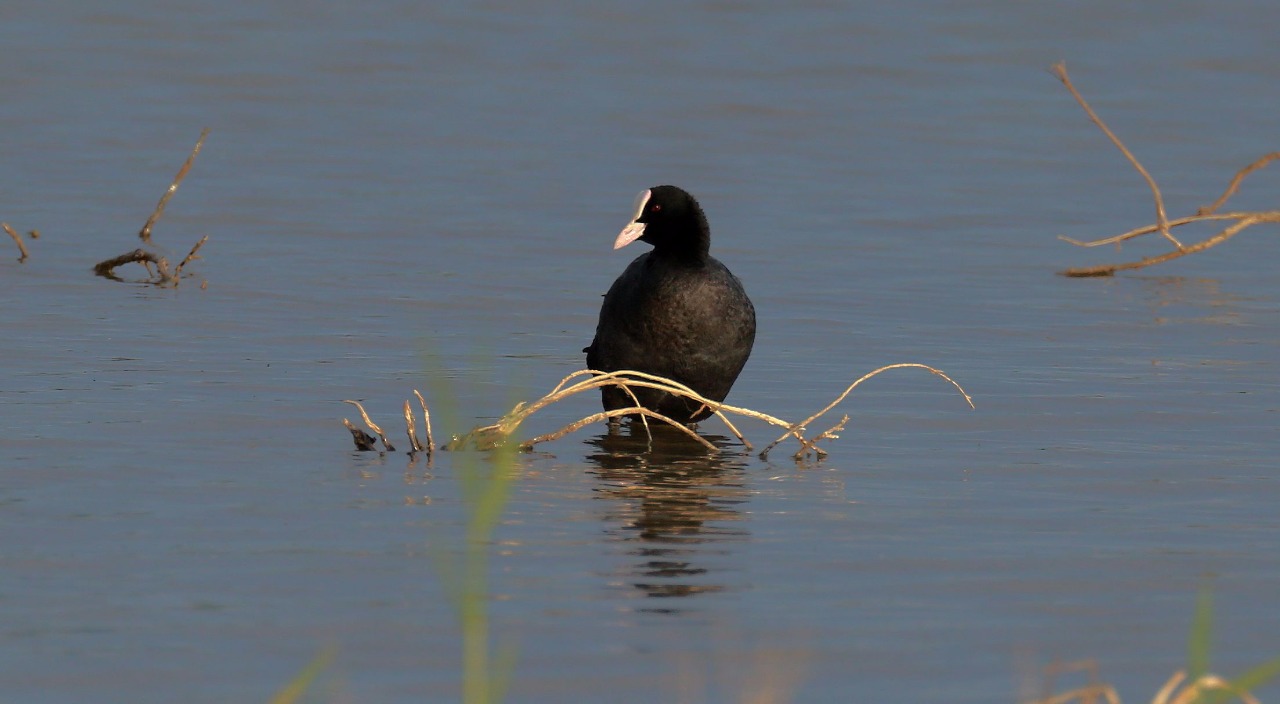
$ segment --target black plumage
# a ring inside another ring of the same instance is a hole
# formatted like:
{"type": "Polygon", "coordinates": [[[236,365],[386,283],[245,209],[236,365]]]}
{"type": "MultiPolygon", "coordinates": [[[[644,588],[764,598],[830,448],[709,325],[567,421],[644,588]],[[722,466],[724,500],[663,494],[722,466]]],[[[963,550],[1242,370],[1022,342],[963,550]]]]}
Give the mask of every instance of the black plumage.
{"type": "MultiPolygon", "coordinates": [[[[654,246],[652,250],[634,259],[605,294],[595,338],[586,351],[588,368],[601,371],[635,370],[665,377],[686,385],[707,398],[723,402],[750,355],[756,332],[755,310],[739,279],[709,253],[710,233],[706,218],[696,199],[678,187],[665,185],[640,193],[632,221],[615,240],[615,250],[638,239],[654,246]]],[[[663,391],[636,388],[635,393],[642,406],[684,423],[698,422],[712,413],[705,406],[663,391]]],[[[617,387],[602,388],[603,407],[608,411],[635,405],[628,394],[617,387]]]]}

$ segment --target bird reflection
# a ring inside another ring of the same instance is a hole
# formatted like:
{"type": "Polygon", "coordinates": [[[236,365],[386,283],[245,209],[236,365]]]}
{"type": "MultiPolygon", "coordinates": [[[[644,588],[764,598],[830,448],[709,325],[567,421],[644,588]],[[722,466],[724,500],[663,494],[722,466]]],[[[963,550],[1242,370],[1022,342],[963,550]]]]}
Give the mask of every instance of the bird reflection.
{"type": "MultiPolygon", "coordinates": [[[[723,577],[705,565],[707,558],[726,551],[708,549],[707,544],[745,540],[748,532],[738,524],[743,519],[737,507],[747,501],[743,456],[725,452],[709,454],[705,447],[673,428],[650,423],[651,438],[640,423],[633,422],[586,441],[599,450],[588,455],[601,482],[596,497],[611,503],[605,514],[606,532],[617,540],[635,544],[626,552],[638,559],[628,575],[634,587],[647,597],[681,597],[724,590],[723,577]]],[[[726,437],[703,435],[719,447],[729,447],[733,443],[726,437]]],[[[673,612],[680,610],[668,604],[648,611],[673,612]]]]}

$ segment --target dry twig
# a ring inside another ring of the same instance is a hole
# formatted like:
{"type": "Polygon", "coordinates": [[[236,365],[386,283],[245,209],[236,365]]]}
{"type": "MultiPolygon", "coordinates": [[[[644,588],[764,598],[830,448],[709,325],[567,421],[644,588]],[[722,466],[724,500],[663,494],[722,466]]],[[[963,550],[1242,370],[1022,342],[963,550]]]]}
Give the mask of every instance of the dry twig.
{"type": "Polygon", "coordinates": [[[195,244],[188,254],[179,264],[174,271],[173,278],[176,279],[180,276],[183,268],[191,261],[202,258],[197,253],[200,249],[208,240],[208,235],[205,235],[195,244]]]}
{"type": "Polygon", "coordinates": [[[386,450],[390,452],[395,452],[394,446],[389,442],[381,428],[375,423],[371,419],[361,403],[353,400],[344,400],[343,402],[356,406],[360,413],[363,421],[368,427],[374,431],[381,440],[386,450]]]}
{"type": "Polygon", "coordinates": [[[138,234],[140,238],[145,243],[151,243],[151,229],[161,216],[168,201],[173,195],[189,171],[205,140],[210,130],[207,126],[202,131],[198,140],[191,153],[158,203],[155,209],[138,234]]]}
{"type": "Polygon", "coordinates": [[[357,450],[362,451],[371,451],[376,449],[376,439],[363,430],[353,424],[347,418],[343,418],[343,424],[352,434],[357,450]]]}
{"type": "Polygon", "coordinates": [[[158,271],[157,278],[153,283],[167,282],[172,278],[168,270],[168,262],[163,256],[159,256],[143,249],[139,248],[132,251],[98,263],[94,267],[94,273],[100,276],[117,280],[123,280],[115,274],[114,269],[124,264],[133,263],[155,264],[158,271]]]}
{"type": "MultiPolygon", "coordinates": [[[[566,377],[546,395],[530,403],[521,402],[494,424],[477,427],[462,435],[454,437],[444,448],[450,450],[472,447],[484,449],[506,442],[530,415],[547,406],[574,395],[607,386],[618,386],[631,396],[635,406],[591,414],[552,432],[524,441],[519,447],[526,451],[540,443],[558,439],[592,423],[627,416],[638,417],[648,432],[647,420],[651,418],[668,424],[699,442],[709,451],[718,451],[717,447],[685,425],[640,405],[632,389],[639,388],[655,389],[683,397],[704,405],[713,411],[749,450],[752,446],[728,418],[727,414],[749,417],[785,429],[784,434],[759,453],[765,460],[770,450],[788,437],[794,437],[801,446],[794,458],[799,460],[811,454],[823,457],[828,453],[816,444],[823,440],[838,438],[850,418],[846,415],[835,425],[811,439],[805,437],[806,427],[840,403],[861,383],[887,370],[910,367],[922,368],[946,380],[958,390],[972,409],[972,399],[963,388],[942,371],[917,363],[900,363],[882,367],[858,379],[825,407],[799,423],[793,423],[750,409],[732,406],[706,398],[684,385],[655,375],[627,370],[606,373],[592,370],[581,370],[566,377]]],[[[405,413],[411,444],[420,449],[411,413],[406,400],[405,413]]],[[[427,420],[427,453],[434,450],[427,407],[422,395],[415,391],[427,420]]],[[[362,406],[354,401],[345,401],[358,407],[365,421],[391,449],[380,429],[369,419],[362,406]]]]}
{"type": "Polygon", "coordinates": [[[1133,154],[1099,117],[1071,82],[1064,61],[1053,65],[1051,69],[1085,111],[1092,122],[1099,127],[1146,181],[1154,196],[1158,229],[1162,235],[1180,249],[1184,246],[1169,232],[1167,217],[1162,195],[1155,181],[1133,154]]]}
{"type": "Polygon", "coordinates": [[[428,456],[432,455],[436,448],[433,437],[430,415],[427,405],[423,396],[416,388],[413,392],[417,398],[422,408],[424,419],[425,432],[427,443],[425,448],[428,456]]]}
{"type": "Polygon", "coordinates": [[[416,429],[416,421],[414,417],[412,409],[407,399],[403,405],[403,411],[407,432],[413,452],[420,452],[424,449],[417,436],[416,429]]]}
{"type": "Polygon", "coordinates": [[[1109,244],[1118,244],[1141,235],[1158,232],[1172,243],[1176,249],[1168,253],[1131,262],[1068,269],[1059,273],[1071,277],[1111,276],[1119,271],[1137,269],[1169,261],[1210,248],[1227,240],[1252,225],[1271,222],[1280,222],[1280,210],[1219,214],[1215,213],[1238,189],[1244,178],[1251,173],[1263,168],[1280,157],[1280,151],[1266,154],[1237,172],[1222,195],[1213,204],[1200,208],[1196,215],[1172,220],[1167,219],[1163,198],[1157,183],[1123,143],[1097,115],[1073,85],[1067,73],[1065,63],[1057,63],[1051,69],[1086,112],[1092,122],[1099,127],[1146,181],[1152,191],[1155,202],[1157,222],[1116,236],[1090,241],[1081,241],[1066,237],[1059,238],[1077,246],[1092,247],[1109,244]],[[1171,228],[1192,223],[1218,220],[1233,220],[1237,221],[1215,235],[1194,245],[1186,246],[1171,234],[1171,228]]]}
{"type": "Polygon", "coordinates": [[[0,223],[6,233],[8,233],[18,246],[21,255],[18,259],[19,263],[24,263],[29,256],[28,252],[19,234],[7,223],[0,223]]]}
{"type": "MultiPolygon", "coordinates": [[[[970,407],[975,408],[972,399],[962,387],[943,372],[924,364],[916,363],[899,363],[884,366],[865,375],[854,382],[842,393],[825,407],[804,420],[788,427],[788,431],[764,449],[761,453],[761,459],[765,458],[770,450],[789,436],[793,435],[801,442],[802,446],[806,444],[800,434],[806,426],[829,411],[842,401],[858,386],[865,381],[885,371],[897,368],[915,367],[924,369],[944,379],[953,385],[963,396],[970,407]]],[[[835,431],[843,428],[843,422],[836,428],[831,429],[835,431]]],[[[798,452],[797,459],[801,458],[798,452]]],[[[817,451],[816,447],[812,448],[817,451]]]]}
{"type": "MultiPolygon", "coordinates": [[[[207,234],[197,242],[183,260],[170,272],[168,260],[164,256],[153,253],[141,248],[98,263],[94,267],[95,274],[118,281],[124,280],[113,272],[115,268],[128,263],[141,263],[148,270],[148,279],[137,282],[163,286],[177,287],[182,277],[182,271],[188,263],[201,258],[197,253],[208,240],[207,234]],[[153,263],[157,269],[154,273],[150,267],[153,263]]],[[[161,215],[167,203],[189,171],[209,132],[209,128],[204,128],[193,150],[139,233],[139,237],[147,244],[151,244],[151,229],[161,215]]],[[[205,288],[208,282],[204,282],[201,287],[205,288]]]]}
{"type": "Polygon", "coordinates": [[[1178,691],[1178,686],[1186,677],[1185,673],[1179,669],[1164,685],[1153,700],[1153,704],[1196,704],[1204,700],[1202,695],[1211,691],[1220,691],[1233,695],[1245,704],[1259,704],[1258,700],[1249,692],[1238,688],[1222,678],[1212,674],[1206,674],[1195,680],[1186,684],[1178,691]]]}
{"type": "MultiPolygon", "coordinates": [[[[1259,704],[1258,700],[1248,691],[1240,688],[1216,675],[1206,674],[1195,680],[1179,686],[1186,678],[1185,672],[1179,670],[1170,677],[1152,699],[1152,704],[1196,704],[1205,700],[1205,695],[1212,691],[1225,693],[1233,696],[1244,704],[1259,704]]],[[[1103,683],[1095,682],[1057,695],[1048,695],[1036,700],[1030,704],[1096,704],[1101,696],[1109,704],[1121,704],[1121,700],[1114,687],[1103,683]]]]}
{"type": "Polygon", "coordinates": [[[1251,173],[1265,167],[1280,156],[1280,152],[1272,152],[1261,157],[1237,172],[1222,195],[1211,205],[1200,208],[1197,212],[1197,216],[1207,216],[1212,214],[1235,194],[1244,178],[1251,173]]]}

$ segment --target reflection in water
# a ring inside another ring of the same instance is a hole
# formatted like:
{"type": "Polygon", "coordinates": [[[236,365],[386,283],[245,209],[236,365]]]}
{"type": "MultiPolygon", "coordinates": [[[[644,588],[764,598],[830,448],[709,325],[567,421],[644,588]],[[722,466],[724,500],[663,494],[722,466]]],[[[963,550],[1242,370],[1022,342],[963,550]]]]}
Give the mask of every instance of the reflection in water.
{"type": "Polygon", "coordinates": [[[1143,285],[1144,304],[1150,309],[1154,323],[1160,325],[1172,323],[1239,324],[1241,320],[1240,303],[1249,299],[1222,291],[1218,280],[1207,278],[1192,278],[1176,276],[1135,276],[1143,285]],[[1183,307],[1196,311],[1195,315],[1184,314],[1183,307]]]}
{"type": "MultiPolygon", "coordinates": [[[[746,501],[747,491],[744,485],[744,457],[725,453],[709,455],[705,448],[670,427],[652,426],[652,441],[638,422],[586,441],[600,449],[587,457],[599,467],[595,472],[602,481],[596,497],[612,502],[605,515],[606,532],[617,540],[635,543],[628,553],[639,559],[630,574],[634,587],[647,597],[680,597],[725,590],[718,575],[702,563],[711,553],[703,545],[727,540],[744,541],[748,532],[733,524],[742,518],[736,507],[746,501]]],[[[703,436],[722,448],[731,444],[727,437],[703,436]]],[[[674,612],[679,609],[665,607],[649,611],[674,612]]]]}

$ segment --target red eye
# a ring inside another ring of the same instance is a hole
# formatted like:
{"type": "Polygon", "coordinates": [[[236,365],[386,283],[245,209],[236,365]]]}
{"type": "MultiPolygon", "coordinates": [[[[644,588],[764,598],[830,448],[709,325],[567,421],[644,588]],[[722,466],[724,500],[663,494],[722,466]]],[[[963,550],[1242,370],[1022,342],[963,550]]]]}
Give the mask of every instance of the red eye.
{"type": "Polygon", "coordinates": [[[650,207],[650,211],[655,213],[661,211],[662,207],[661,204],[654,204],[650,207]]]}

